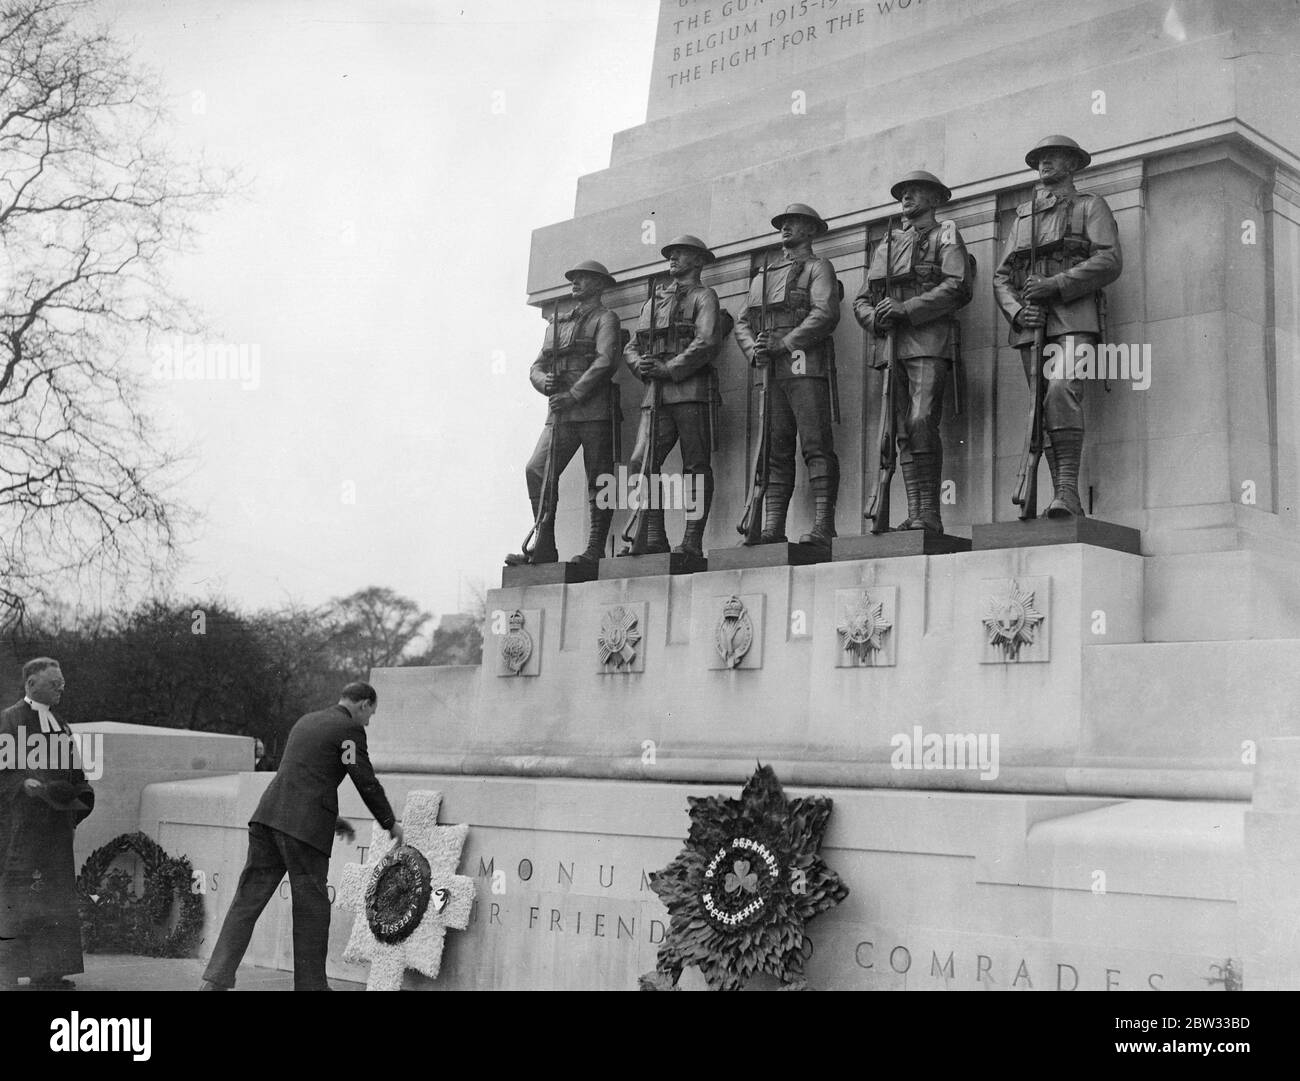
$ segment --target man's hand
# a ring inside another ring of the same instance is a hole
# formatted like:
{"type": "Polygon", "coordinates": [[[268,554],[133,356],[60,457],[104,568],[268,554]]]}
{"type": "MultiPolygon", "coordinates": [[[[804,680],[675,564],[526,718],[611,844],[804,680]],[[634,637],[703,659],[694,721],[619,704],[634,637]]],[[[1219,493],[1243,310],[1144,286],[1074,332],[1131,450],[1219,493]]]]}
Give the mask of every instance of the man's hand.
{"type": "Polygon", "coordinates": [[[876,306],[874,310],[874,324],[878,329],[878,333],[887,334],[898,325],[907,321],[906,313],[901,303],[889,297],[885,297],[876,306]]]}
{"type": "Polygon", "coordinates": [[[398,847],[404,843],[404,832],[400,821],[395,821],[392,827],[387,832],[398,847]]]}
{"type": "Polygon", "coordinates": [[[23,790],[26,795],[34,798],[43,786],[41,781],[34,778],[28,778],[23,781],[23,790]]]}
{"type": "Polygon", "coordinates": [[[1022,291],[1022,298],[1028,303],[1035,303],[1050,300],[1059,294],[1060,290],[1054,279],[1035,274],[1030,274],[1022,291]]]}
{"type": "Polygon", "coordinates": [[[789,356],[790,352],[779,333],[772,331],[763,331],[757,338],[755,350],[755,356],[760,362],[777,361],[789,356]]]}
{"type": "Polygon", "coordinates": [[[1028,329],[1035,329],[1039,327],[1046,326],[1048,313],[1047,308],[1041,305],[1031,303],[1023,307],[1017,316],[1017,321],[1021,327],[1028,329]]]}
{"type": "Polygon", "coordinates": [[[562,413],[572,408],[578,403],[570,391],[563,391],[557,393],[551,394],[549,400],[549,410],[554,413],[562,413]]]}
{"type": "Polygon", "coordinates": [[[337,817],[334,830],[336,837],[350,843],[355,840],[355,830],[349,821],[341,817],[337,817]]]}
{"type": "Polygon", "coordinates": [[[543,392],[548,395],[555,394],[558,382],[557,376],[554,372],[546,374],[545,378],[543,392]]]}
{"type": "Polygon", "coordinates": [[[644,379],[666,379],[670,378],[666,365],[661,361],[648,357],[642,357],[637,364],[638,374],[644,379]]]}

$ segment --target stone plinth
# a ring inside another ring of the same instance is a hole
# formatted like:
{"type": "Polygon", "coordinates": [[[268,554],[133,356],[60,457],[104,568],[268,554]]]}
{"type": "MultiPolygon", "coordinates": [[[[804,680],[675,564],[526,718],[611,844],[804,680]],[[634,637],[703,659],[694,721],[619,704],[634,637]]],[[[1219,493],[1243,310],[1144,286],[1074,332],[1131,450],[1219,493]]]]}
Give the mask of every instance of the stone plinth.
{"type": "Polygon", "coordinates": [[[630,555],[607,558],[600,561],[598,577],[602,579],[612,579],[696,573],[707,569],[707,559],[683,553],[670,552],[658,554],[635,556],[630,555]]]}
{"type": "Polygon", "coordinates": [[[715,571],[735,570],[785,566],[804,566],[825,561],[830,558],[829,552],[817,546],[795,542],[780,542],[709,549],[709,567],[715,571]]]}
{"type": "Polygon", "coordinates": [[[1292,734],[1300,686],[1300,640],[1144,642],[1143,629],[1153,619],[1144,557],[1092,546],[1066,544],[789,567],[781,566],[491,592],[482,669],[393,669],[374,672],[385,720],[371,735],[371,753],[384,768],[404,771],[693,780],[722,780],[756,757],[774,763],[787,783],[1245,799],[1252,768],[1241,760],[1241,740],[1292,734]],[[910,744],[931,734],[998,737],[999,772],[894,768],[900,741],[910,744]],[[505,640],[492,626],[514,610],[527,611],[536,644],[536,676],[501,676],[495,660],[505,640]],[[631,662],[612,676],[599,659],[602,626],[621,608],[620,625],[635,631],[631,662]],[[1023,608],[1029,635],[1005,645],[993,631],[1023,608]],[[749,627],[722,628],[724,608],[734,598],[743,608],[749,627]],[[733,666],[724,655],[748,634],[750,645],[733,666]]]}
{"type": "Polygon", "coordinates": [[[971,545],[974,550],[985,550],[1059,544],[1085,544],[1112,549],[1136,555],[1140,553],[1140,534],[1138,530],[1095,519],[1077,517],[1061,519],[1041,517],[1036,519],[975,526],[972,531],[971,545]]]}
{"type": "Polygon", "coordinates": [[[218,777],[242,770],[251,770],[254,764],[254,740],[248,737],[190,731],[116,722],[96,722],[74,725],[72,730],[84,739],[103,738],[102,777],[91,778],[96,800],[94,812],[77,827],[75,838],[75,858],[78,871],[86,858],[96,849],[119,835],[137,830],[141,812],[141,790],[147,785],[161,780],[218,777]]]}
{"type": "Polygon", "coordinates": [[[835,537],[832,545],[833,560],[838,561],[886,558],[917,555],[937,555],[970,550],[972,545],[969,539],[949,534],[936,534],[926,530],[897,530],[885,533],[835,537]]]}
{"type": "Polygon", "coordinates": [[[556,562],[502,567],[502,588],[555,584],[569,584],[590,581],[597,577],[598,570],[597,565],[564,561],[556,562]]]}
{"type": "Polygon", "coordinates": [[[1300,990],[1300,943],[1294,931],[1300,923],[1300,780],[1300,737],[1263,740],[1258,746],[1258,761],[1253,802],[1245,815],[1242,898],[1242,947],[1245,988],[1251,990],[1300,990]]]}
{"type": "MultiPolygon", "coordinates": [[[[818,989],[1204,990],[1215,965],[1238,951],[1235,880],[1241,863],[1241,806],[1214,803],[1111,800],[1081,797],[837,790],[822,856],[851,888],[847,901],[809,925],[814,948],[807,975],[818,989]]],[[[410,789],[433,788],[443,793],[444,816],[470,825],[459,873],[475,877],[478,897],[468,930],[448,938],[438,982],[407,976],[411,989],[635,989],[637,976],[652,969],[668,917],[646,879],[676,855],[688,826],[686,797],[739,792],[739,786],[551,779],[382,776],[389,798],[399,807],[410,789]]],[[[247,817],[264,786],[264,776],[245,774],[218,785],[201,781],[151,786],[141,824],[170,851],[186,853],[214,887],[206,896],[210,930],[202,950],[209,952],[244,861],[247,817]]],[[[288,882],[268,904],[245,960],[282,969],[292,968],[288,882]]],[[[339,960],[355,914],[335,908],[331,925],[328,974],[362,982],[366,969],[339,960]]],[[[340,809],[366,837],[367,816],[349,783],[340,788],[340,809]]],[[[337,843],[328,877],[332,894],[346,864],[364,853],[337,843]]],[[[683,986],[702,987],[698,974],[688,971],[683,986]]]]}

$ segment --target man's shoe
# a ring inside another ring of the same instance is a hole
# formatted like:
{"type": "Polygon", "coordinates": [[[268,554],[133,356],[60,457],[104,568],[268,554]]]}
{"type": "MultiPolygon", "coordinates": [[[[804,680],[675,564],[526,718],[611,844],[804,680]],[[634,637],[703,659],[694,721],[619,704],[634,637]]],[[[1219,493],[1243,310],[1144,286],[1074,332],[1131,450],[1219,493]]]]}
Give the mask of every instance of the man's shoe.
{"type": "Polygon", "coordinates": [[[30,990],[49,991],[71,991],[76,989],[75,981],[65,978],[48,976],[46,977],[32,978],[29,984],[30,990]]]}

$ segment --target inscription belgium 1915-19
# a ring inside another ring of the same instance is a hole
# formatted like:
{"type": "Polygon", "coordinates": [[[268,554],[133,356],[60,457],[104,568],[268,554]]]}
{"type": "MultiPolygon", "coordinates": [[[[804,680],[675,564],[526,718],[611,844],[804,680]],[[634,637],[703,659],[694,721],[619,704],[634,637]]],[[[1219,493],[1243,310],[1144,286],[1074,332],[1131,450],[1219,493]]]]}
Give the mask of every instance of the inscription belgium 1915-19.
{"type": "Polygon", "coordinates": [[[848,37],[859,36],[883,18],[902,15],[945,2],[941,0],[668,0],[661,13],[659,76],[669,91],[730,73],[806,46],[835,41],[842,49],[848,37]]]}

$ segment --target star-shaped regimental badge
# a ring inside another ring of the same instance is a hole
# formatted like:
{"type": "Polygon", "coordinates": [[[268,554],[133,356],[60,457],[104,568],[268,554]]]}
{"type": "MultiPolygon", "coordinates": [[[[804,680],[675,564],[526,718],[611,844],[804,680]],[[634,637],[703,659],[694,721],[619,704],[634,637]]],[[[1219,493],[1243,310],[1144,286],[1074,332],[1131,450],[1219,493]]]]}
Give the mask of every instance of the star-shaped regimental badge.
{"type": "Polygon", "coordinates": [[[636,649],[642,638],[638,625],[638,619],[635,613],[620,605],[604,613],[598,638],[597,656],[602,667],[613,661],[614,669],[625,669],[630,667],[636,659],[636,649]]]}
{"type": "Polygon", "coordinates": [[[986,598],[986,610],[983,619],[989,645],[999,647],[1006,661],[1018,661],[1022,646],[1034,644],[1044,615],[1035,607],[1035,591],[1022,589],[1017,581],[1012,580],[1001,594],[986,598]]]}
{"type": "Polygon", "coordinates": [[[400,990],[405,969],[411,968],[433,979],[439,974],[446,929],[466,929],[475,892],[473,879],[456,873],[469,825],[437,825],[441,792],[416,790],[409,793],[402,818],[404,844],[396,847],[386,831],[375,824],[366,863],[345,865],[337,903],[357,913],[343,958],[350,962],[369,962],[371,968],[366,990],[400,990]]]}
{"type": "Polygon", "coordinates": [[[685,847],[668,866],[650,876],[650,885],[670,913],[669,929],[658,952],[656,971],[640,977],[642,990],[674,990],[685,965],[698,965],[711,990],[739,990],[758,973],[774,975],[787,989],[804,989],[803,966],[807,953],[805,930],[808,920],[846,898],[849,889],[819,855],[832,807],[832,799],[820,796],[787,799],[772,768],[760,765],[746,784],[739,799],[687,797],[691,823],[685,847]]]}
{"type": "Polygon", "coordinates": [[[892,623],[883,617],[884,603],[873,601],[868,593],[862,592],[855,607],[845,610],[841,624],[837,628],[841,650],[847,653],[859,664],[865,664],[872,653],[879,652],[883,647],[883,639],[892,628],[892,623]]]}

